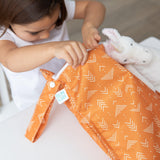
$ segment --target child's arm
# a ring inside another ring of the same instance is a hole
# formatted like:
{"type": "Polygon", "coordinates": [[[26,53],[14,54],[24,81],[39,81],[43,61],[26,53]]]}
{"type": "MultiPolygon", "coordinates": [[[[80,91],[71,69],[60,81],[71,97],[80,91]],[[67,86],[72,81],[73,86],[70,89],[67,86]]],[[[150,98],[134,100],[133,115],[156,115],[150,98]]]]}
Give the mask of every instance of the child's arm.
{"type": "Polygon", "coordinates": [[[35,68],[47,62],[53,58],[56,57],[60,59],[65,59],[68,63],[74,67],[75,67],[80,64],[84,64],[86,62],[88,54],[86,50],[83,45],[79,42],[68,41],[58,42],[52,42],[43,44],[27,46],[18,48],[13,42],[6,40],[0,40],[0,63],[2,63],[5,67],[14,72],[21,72],[30,70],[35,68]]]}
{"type": "Polygon", "coordinates": [[[82,31],[83,41],[87,48],[92,49],[96,47],[97,47],[98,43],[99,42],[101,38],[98,32],[97,28],[100,26],[104,19],[105,15],[105,10],[106,10],[103,4],[99,3],[101,2],[92,1],[86,0],[88,1],[76,1],[76,6],[75,17],[73,18],[78,19],[84,19],[84,22],[82,27],[82,31]]]}

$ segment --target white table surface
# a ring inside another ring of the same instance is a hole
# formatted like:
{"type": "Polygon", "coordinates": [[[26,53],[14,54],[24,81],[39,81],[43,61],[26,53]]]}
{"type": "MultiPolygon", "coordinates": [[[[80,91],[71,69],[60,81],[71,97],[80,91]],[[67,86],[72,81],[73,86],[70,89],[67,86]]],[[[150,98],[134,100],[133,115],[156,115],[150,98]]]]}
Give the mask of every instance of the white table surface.
{"type": "Polygon", "coordinates": [[[31,143],[28,139],[26,139],[24,135],[27,127],[34,111],[34,107],[31,107],[21,112],[7,120],[0,123],[0,159],[3,160],[62,160],[106,160],[107,156],[96,143],[95,143],[81,126],[75,117],[64,104],[60,105],[55,102],[54,106],[54,110],[51,112],[48,123],[45,130],[40,138],[35,143],[31,143]]]}
{"type": "MultiPolygon", "coordinates": [[[[54,111],[51,112],[47,126],[41,137],[34,143],[32,143],[26,139],[24,135],[30,120],[33,114],[34,107],[30,107],[27,109],[4,121],[0,122],[0,159],[3,160],[63,160],[107,160],[107,156],[95,142],[91,138],[81,126],[78,122],[75,117],[68,109],[65,105],[58,105],[56,102],[54,105],[54,111]]],[[[153,47],[160,46],[160,41],[152,37],[142,42],[144,45],[153,46],[153,47]]]]}

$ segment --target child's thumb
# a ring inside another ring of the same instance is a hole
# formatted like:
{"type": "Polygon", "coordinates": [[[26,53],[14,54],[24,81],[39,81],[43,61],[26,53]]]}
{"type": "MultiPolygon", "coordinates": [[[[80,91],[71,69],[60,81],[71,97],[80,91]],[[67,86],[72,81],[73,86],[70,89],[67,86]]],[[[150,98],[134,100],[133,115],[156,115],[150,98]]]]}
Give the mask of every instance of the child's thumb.
{"type": "Polygon", "coordinates": [[[101,36],[98,34],[97,34],[94,36],[96,41],[100,41],[101,40],[101,36]]]}

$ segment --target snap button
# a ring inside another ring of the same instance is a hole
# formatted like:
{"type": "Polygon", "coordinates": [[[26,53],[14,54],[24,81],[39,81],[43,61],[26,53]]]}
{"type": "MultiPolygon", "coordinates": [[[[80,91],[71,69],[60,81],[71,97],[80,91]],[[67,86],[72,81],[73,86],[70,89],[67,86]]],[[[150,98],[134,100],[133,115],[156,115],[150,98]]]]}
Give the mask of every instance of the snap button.
{"type": "Polygon", "coordinates": [[[55,87],[55,83],[54,82],[50,82],[50,87],[53,88],[55,87]]]}

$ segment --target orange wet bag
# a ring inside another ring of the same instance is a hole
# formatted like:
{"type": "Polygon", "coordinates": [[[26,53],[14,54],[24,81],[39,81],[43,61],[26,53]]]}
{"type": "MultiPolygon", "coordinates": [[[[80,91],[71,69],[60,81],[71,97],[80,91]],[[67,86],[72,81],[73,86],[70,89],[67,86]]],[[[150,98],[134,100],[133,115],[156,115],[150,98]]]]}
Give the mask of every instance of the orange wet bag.
{"type": "Polygon", "coordinates": [[[89,52],[89,57],[87,62],[84,66],[80,66],[74,69],[70,66],[66,67],[57,77],[51,71],[42,70],[42,72],[47,81],[44,89],[37,104],[35,111],[25,135],[29,140],[33,142],[37,140],[45,127],[55,96],[59,97],[65,100],[65,104],[76,117],[83,127],[94,140],[112,160],[160,160],[160,96],[155,93],[122,66],[106,55],[102,44],[97,48],[89,52]],[[67,95],[69,99],[67,101],[67,95]]]}

